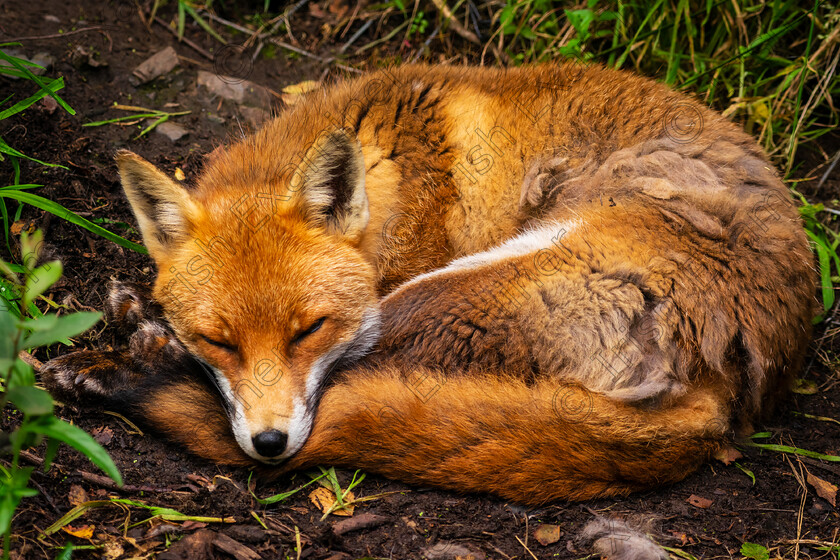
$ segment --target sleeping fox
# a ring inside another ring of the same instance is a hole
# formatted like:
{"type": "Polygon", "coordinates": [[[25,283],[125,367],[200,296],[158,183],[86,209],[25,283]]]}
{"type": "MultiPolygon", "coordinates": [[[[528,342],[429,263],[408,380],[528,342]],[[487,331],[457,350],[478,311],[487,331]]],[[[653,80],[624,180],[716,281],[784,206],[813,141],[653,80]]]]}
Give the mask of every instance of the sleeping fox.
{"type": "Polygon", "coordinates": [[[193,187],[185,187],[130,151],[116,154],[122,183],[158,273],[151,298],[130,286],[116,286],[109,305],[114,316],[137,328],[127,352],[78,352],[52,360],[43,371],[44,382],[61,399],[91,400],[127,411],[198,455],[229,464],[269,464],[278,472],[321,463],[360,468],[404,481],[468,492],[486,492],[526,504],[620,495],[680,480],[773,408],[802,364],[815,308],[812,253],[788,191],[755,141],[714,111],[649,79],[597,66],[567,64],[508,69],[411,65],[375,72],[316,91],[247,138],[213,153],[193,187]]]}

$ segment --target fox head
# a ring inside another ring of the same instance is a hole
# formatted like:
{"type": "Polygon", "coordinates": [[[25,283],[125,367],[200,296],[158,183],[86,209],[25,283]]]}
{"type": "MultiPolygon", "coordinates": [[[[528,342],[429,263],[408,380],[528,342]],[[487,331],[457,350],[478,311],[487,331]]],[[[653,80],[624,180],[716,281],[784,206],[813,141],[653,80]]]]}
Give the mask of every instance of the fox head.
{"type": "Polygon", "coordinates": [[[378,336],[378,307],[373,266],[358,248],[369,217],[363,156],[358,141],[340,129],[317,138],[298,165],[285,166],[295,158],[275,146],[270,154],[237,145],[215,157],[192,190],[184,187],[135,154],[121,150],[117,155],[122,185],[139,224],[143,240],[158,268],[154,293],[179,339],[205,366],[223,397],[236,441],[249,456],[271,464],[288,458],[300,450],[309,435],[319,397],[330,372],[340,363],[358,358],[372,347],[378,336]]]}

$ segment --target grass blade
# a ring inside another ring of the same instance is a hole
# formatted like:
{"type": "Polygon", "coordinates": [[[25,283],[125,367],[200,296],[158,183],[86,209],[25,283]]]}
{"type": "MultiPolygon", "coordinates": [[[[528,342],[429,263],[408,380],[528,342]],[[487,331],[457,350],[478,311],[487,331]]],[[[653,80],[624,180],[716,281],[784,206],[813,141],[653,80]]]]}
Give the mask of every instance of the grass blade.
{"type": "Polygon", "coordinates": [[[34,194],[13,190],[0,190],[0,198],[9,198],[32,205],[40,209],[51,213],[88,231],[111,241],[123,247],[142,254],[149,254],[144,246],[130,241],[99,226],[82,217],[59,204],[34,194]]]}

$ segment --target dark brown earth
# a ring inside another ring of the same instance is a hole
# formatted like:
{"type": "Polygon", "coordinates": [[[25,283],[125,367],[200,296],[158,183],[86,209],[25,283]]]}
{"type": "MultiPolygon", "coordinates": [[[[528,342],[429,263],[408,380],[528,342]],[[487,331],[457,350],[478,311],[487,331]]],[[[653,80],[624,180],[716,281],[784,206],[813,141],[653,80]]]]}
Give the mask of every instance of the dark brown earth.
{"type": "MultiPolygon", "coordinates": [[[[840,541],[838,510],[801,479],[812,475],[836,484],[840,481],[840,464],[743,447],[738,463],[755,474],[755,484],[737,465],[707,464],[680,484],[627,498],[527,509],[486,496],[464,496],[392,482],[370,475],[355,490],[356,497],[389,494],[358,506],[355,515],[378,514],[380,524],[336,536],[330,528],[345,518],[323,515],[308,497],[314,485],[275,505],[261,506],[247,491],[249,471],[216,466],[194,458],[150,434],[141,435],[116,416],[64,406],[59,415],[95,433],[119,466],[128,487],[118,490],[96,477],[96,468],[80,455],[63,447],[49,473],[36,470],[32,480],[42,495],[24,500],[13,523],[13,553],[18,558],[53,558],[67,540],[93,549],[74,553],[76,557],[249,558],[246,546],[260,558],[420,558],[424,553],[444,559],[471,554],[476,558],[582,558],[590,552],[576,537],[594,513],[644,521],[658,542],[699,558],[742,558],[738,550],[745,541],[771,547],[771,557],[826,558],[818,543],[840,541]],[[71,524],[75,528],[93,525],[93,538],[86,539],[59,532],[39,542],[38,534],[72,508],[71,491],[95,499],[119,496],[197,516],[231,517],[236,523],[147,522],[125,530],[149,516],[144,510],[112,507],[92,511],[71,524]],[[541,524],[559,525],[559,541],[545,546],[536,541],[535,530],[541,524]]],[[[245,78],[279,93],[283,87],[306,80],[336,79],[345,72],[335,65],[299,55],[292,60],[279,48],[249,65],[247,57],[207,59],[156,22],[148,29],[139,19],[134,3],[14,1],[0,2],[0,40],[64,34],[60,37],[22,40],[24,53],[49,52],[56,60],[49,76],[64,76],[67,86],[60,93],[78,113],[74,117],[43,103],[1,124],[0,136],[26,154],[68,167],[49,169],[23,162],[22,182],[44,183],[38,193],[90,219],[107,219],[105,226],[139,243],[133,219],[119,186],[112,154],[127,146],[172,173],[180,167],[189,181],[201,167],[204,153],[254,127],[255,112],[214,96],[195,84],[199,70],[245,78]],[[158,108],[172,102],[171,110],[192,112],[172,120],[190,132],[176,143],[156,132],[135,141],[139,125],[83,128],[84,123],[126,114],[108,107],[116,103],[158,108]],[[149,84],[135,88],[130,81],[131,71],[143,60],[169,45],[182,57],[177,68],[149,84]]],[[[73,309],[102,309],[106,283],[113,278],[151,283],[155,273],[151,261],[37,209],[25,207],[18,227],[44,229],[50,253],[64,262],[65,275],[49,296],[73,309]]],[[[818,328],[804,378],[817,389],[816,394],[794,394],[762,429],[773,433],[766,441],[840,456],[840,362],[837,324],[833,316],[818,328]],[[836,419],[832,421],[811,419],[802,414],[836,419]]],[[[320,42],[321,28],[335,17],[329,2],[312,3],[293,16],[291,28],[298,44],[320,56],[331,56],[338,45],[320,42]]],[[[381,62],[411,58],[418,44],[404,45],[397,39],[347,59],[362,69],[381,62]]],[[[297,487],[310,479],[304,472],[272,484],[255,481],[255,494],[265,497],[297,487]]],[[[818,193],[807,185],[799,187],[814,202],[828,202],[840,190],[836,176],[818,193]]],[[[94,331],[78,339],[77,348],[118,344],[107,331],[94,331]]],[[[33,94],[32,85],[0,79],[0,98],[33,94]]],[[[190,21],[185,35],[207,51],[221,46],[190,21]]],[[[4,431],[17,421],[16,411],[6,408],[2,421],[4,431]]],[[[65,346],[36,354],[42,360],[74,350],[65,346]]],[[[270,93],[262,108],[283,108],[281,97],[270,93]]],[[[802,176],[807,176],[818,160],[805,153],[802,176]]],[[[357,47],[375,39],[376,24],[358,40],[357,47]]],[[[11,166],[3,163],[1,185],[12,181],[11,166]]],[[[36,464],[44,449],[33,449],[26,457],[36,464]]],[[[171,21],[174,7],[162,8],[161,20],[171,21]]],[[[339,471],[339,479],[346,485],[353,473],[339,471]]],[[[346,41],[361,24],[356,23],[341,41],[346,41]]],[[[440,60],[433,43],[429,60],[440,60]]],[[[469,51],[465,58],[476,60],[481,53],[469,51]]],[[[245,34],[228,38],[241,43],[245,34]]]]}

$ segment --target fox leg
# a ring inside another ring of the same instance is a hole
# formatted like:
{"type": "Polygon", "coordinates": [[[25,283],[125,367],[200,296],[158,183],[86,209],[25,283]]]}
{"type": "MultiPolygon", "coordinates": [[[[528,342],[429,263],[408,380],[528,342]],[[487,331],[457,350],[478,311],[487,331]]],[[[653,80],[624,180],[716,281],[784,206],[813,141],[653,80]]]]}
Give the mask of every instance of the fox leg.
{"type": "Polygon", "coordinates": [[[159,315],[158,308],[138,286],[119,284],[112,287],[106,311],[113,325],[126,330],[134,323],[138,329],[131,335],[128,349],[121,351],[105,351],[85,350],[58,357],[46,363],[41,371],[42,382],[53,395],[65,401],[86,404],[100,404],[127,414],[186,447],[195,454],[221,463],[232,464],[253,464],[252,460],[243,453],[232,435],[225,406],[198,362],[189,355],[159,315]]]}

